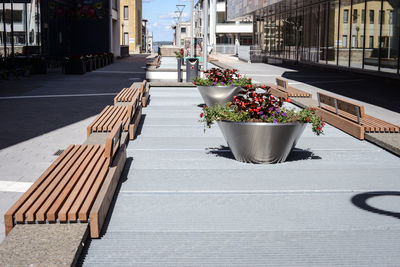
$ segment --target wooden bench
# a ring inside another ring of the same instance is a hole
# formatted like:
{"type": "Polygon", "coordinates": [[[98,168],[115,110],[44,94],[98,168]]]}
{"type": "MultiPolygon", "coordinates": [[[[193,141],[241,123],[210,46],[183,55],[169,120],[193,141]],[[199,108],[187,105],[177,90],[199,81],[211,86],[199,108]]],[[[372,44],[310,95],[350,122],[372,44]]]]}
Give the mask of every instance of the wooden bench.
{"type": "Polygon", "coordinates": [[[376,132],[399,133],[399,126],[387,122],[365,114],[363,106],[347,100],[336,98],[336,97],[321,93],[317,93],[318,102],[317,113],[319,115],[328,123],[361,140],[364,140],[364,132],[376,132]]]}
{"type": "Polygon", "coordinates": [[[126,160],[126,147],[120,144],[120,138],[123,126],[120,121],[117,126],[112,130],[104,145],[70,145],[47,169],[38,179],[6,213],[4,217],[6,233],[8,235],[15,224],[38,223],[62,223],[89,222],[91,235],[94,238],[98,238],[112,199],[126,160]]]}
{"type": "Polygon", "coordinates": [[[288,81],[285,80],[280,78],[276,78],[276,85],[272,86],[271,89],[271,93],[277,96],[286,98],[291,97],[304,97],[311,98],[312,94],[306,92],[290,86],[288,85],[288,81]]]}
{"type": "Polygon", "coordinates": [[[141,101],[142,107],[146,107],[148,103],[148,101],[150,97],[149,90],[150,92],[150,84],[145,80],[144,80],[141,85],[140,89],[141,101]]]}
{"type": "Polygon", "coordinates": [[[124,124],[124,131],[127,131],[129,135],[129,139],[133,140],[135,136],[135,133],[141,118],[142,110],[140,103],[138,104],[138,100],[134,100],[126,106],[115,106],[107,105],[103,110],[96,118],[87,128],[87,137],[95,133],[99,133],[110,132],[121,120],[124,124]]]}

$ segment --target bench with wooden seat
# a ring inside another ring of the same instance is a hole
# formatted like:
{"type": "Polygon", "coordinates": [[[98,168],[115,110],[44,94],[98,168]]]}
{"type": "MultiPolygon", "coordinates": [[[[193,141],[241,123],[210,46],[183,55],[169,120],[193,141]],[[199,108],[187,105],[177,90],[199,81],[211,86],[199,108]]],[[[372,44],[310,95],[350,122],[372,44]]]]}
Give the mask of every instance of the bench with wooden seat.
{"type": "Polygon", "coordinates": [[[317,113],[319,115],[328,123],[359,139],[364,140],[364,133],[399,133],[399,129],[400,127],[377,118],[365,114],[363,106],[353,102],[325,94],[321,93],[317,93],[318,102],[317,113]]]}
{"type": "Polygon", "coordinates": [[[89,222],[91,237],[98,238],[112,199],[126,160],[126,146],[119,143],[123,125],[119,121],[103,145],[70,145],[47,169],[39,178],[5,214],[4,219],[7,234],[11,231],[15,224],[38,223],[62,223],[89,222]]]}
{"type": "Polygon", "coordinates": [[[276,85],[271,86],[271,93],[276,96],[285,98],[285,99],[289,97],[302,97],[311,98],[312,94],[306,92],[296,88],[289,86],[288,81],[285,80],[280,78],[276,78],[276,85]]]}
{"type": "Polygon", "coordinates": [[[102,111],[95,119],[87,128],[87,134],[88,138],[92,135],[97,133],[102,134],[109,132],[113,129],[113,127],[121,121],[124,123],[124,132],[128,132],[129,139],[133,140],[140,121],[141,116],[142,112],[141,104],[135,99],[126,106],[115,106],[109,105],[105,107],[102,111]]]}
{"type": "Polygon", "coordinates": [[[136,82],[131,85],[130,88],[124,88],[114,99],[114,105],[118,105],[123,106],[137,99],[141,103],[142,107],[146,107],[147,105],[148,100],[150,96],[149,93],[150,85],[145,79],[144,81],[140,83],[136,82]]]}

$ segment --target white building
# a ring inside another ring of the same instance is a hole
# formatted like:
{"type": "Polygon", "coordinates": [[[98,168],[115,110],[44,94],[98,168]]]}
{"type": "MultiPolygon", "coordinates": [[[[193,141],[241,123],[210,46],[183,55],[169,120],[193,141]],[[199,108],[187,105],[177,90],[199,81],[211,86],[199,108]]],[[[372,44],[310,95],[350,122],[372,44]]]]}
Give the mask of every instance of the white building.
{"type": "MultiPolygon", "coordinates": [[[[253,41],[253,26],[251,17],[247,17],[240,21],[228,21],[226,11],[226,0],[208,0],[208,43],[212,50],[221,53],[233,54],[237,51],[235,49],[235,44],[246,45],[252,45],[253,41]]],[[[194,17],[195,37],[203,37],[203,10],[204,0],[198,0],[195,5],[194,17]]]]}
{"type": "Polygon", "coordinates": [[[178,47],[183,48],[185,44],[185,39],[192,37],[191,36],[191,25],[190,21],[183,21],[185,22],[180,22],[173,26],[172,27],[175,31],[174,36],[174,40],[173,45],[178,47]]]}

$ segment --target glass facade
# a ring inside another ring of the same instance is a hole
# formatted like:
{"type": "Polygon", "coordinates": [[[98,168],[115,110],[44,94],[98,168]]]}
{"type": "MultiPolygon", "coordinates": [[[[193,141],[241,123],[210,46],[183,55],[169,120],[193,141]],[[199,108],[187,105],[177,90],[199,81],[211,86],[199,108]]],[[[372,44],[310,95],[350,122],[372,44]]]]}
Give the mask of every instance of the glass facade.
{"type": "Polygon", "coordinates": [[[36,54],[40,53],[40,44],[41,40],[40,25],[40,10],[37,1],[34,0],[30,1],[25,1],[25,3],[10,3],[10,1],[4,3],[0,3],[0,57],[5,55],[9,56],[13,54],[15,55],[22,54],[36,54]]]}
{"type": "Polygon", "coordinates": [[[227,9],[229,19],[238,19],[247,15],[253,15],[254,31],[254,44],[260,47],[264,56],[299,61],[325,64],[399,74],[400,26],[400,0],[228,0],[227,9]]]}

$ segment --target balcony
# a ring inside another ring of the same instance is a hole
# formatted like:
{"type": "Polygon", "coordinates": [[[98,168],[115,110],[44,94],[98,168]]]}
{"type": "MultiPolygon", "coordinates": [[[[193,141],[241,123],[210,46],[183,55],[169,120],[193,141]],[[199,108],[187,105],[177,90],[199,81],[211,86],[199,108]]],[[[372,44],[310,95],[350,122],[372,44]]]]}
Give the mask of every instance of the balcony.
{"type": "Polygon", "coordinates": [[[216,26],[216,33],[252,33],[253,29],[253,24],[251,23],[242,23],[238,24],[234,23],[218,23],[216,26]]]}

